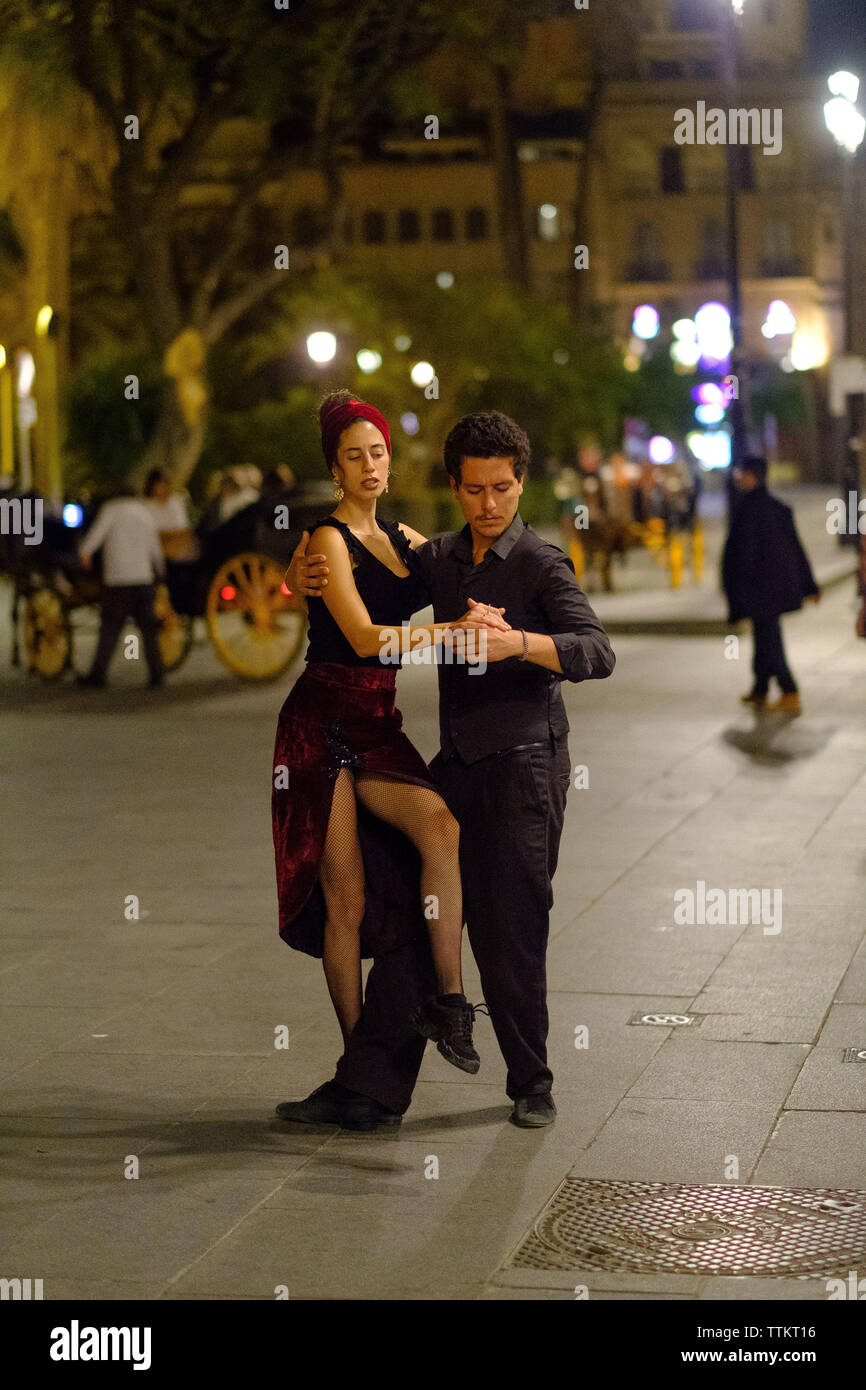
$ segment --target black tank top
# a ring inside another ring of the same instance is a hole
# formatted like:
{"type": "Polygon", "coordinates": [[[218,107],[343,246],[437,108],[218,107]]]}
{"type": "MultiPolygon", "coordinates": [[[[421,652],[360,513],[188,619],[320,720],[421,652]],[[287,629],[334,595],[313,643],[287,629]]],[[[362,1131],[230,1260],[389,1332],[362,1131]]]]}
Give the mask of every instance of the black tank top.
{"type": "MultiPolygon", "coordinates": [[[[409,571],[406,577],[398,577],[359,540],[345,523],[332,516],[326,516],[309,528],[311,536],[318,525],[332,525],[344,536],[353,566],[353,579],[374,625],[397,628],[431,601],[418,559],[397,523],[377,519],[378,526],[387,534],[400,560],[409,571]]],[[[309,641],[306,662],[331,662],[350,666],[381,667],[379,656],[359,657],[328,610],[322,598],[312,597],[307,599],[309,618],[309,641]]]]}

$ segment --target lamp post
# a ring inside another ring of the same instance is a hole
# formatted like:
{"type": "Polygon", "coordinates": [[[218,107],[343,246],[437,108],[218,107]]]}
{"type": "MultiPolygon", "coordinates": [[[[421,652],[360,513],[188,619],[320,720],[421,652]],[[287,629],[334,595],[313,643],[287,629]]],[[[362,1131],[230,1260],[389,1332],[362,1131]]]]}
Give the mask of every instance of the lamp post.
{"type": "Polygon", "coordinates": [[[6,480],[2,486],[6,487],[14,475],[13,394],[12,367],[8,360],[5,347],[0,344],[0,477],[6,480]]]}
{"type": "Polygon", "coordinates": [[[40,392],[45,448],[45,490],[50,501],[56,504],[62,501],[63,490],[60,451],[57,351],[58,315],[51,305],[45,304],[38,311],[35,322],[35,330],[40,361],[40,392]]]}
{"type": "MultiPolygon", "coordinates": [[[[743,337],[741,271],[738,194],[741,175],[740,148],[729,141],[726,147],[727,263],[729,290],[732,346],[731,353],[731,373],[737,380],[737,389],[730,404],[732,431],[731,466],[728,471],[727,486],[729,513],[733,510],[735,495],[733,473],[749,453],[749,435],[751,427],[750,393],[747,379],[743,337]]],[[[723,11],[721,50],[723,80],[729,110],[736,107],[738,73],[739,31],[738,21],[744,13],[746,0],[721,0],[723,11]]]]}
{"type": "MultiPolygon", "coordinates": [[[[831,97],[824,105],[825,124],[839,147],[843,163],[843,275],[844,348],[846,356],[853,356],[855,348],[854,321],[855,279],[854,225],[857,208],[855,173],[855,162],[866,131],[866,121],[856,105],[859,96],[860,80],[855,74],[840,70],[827,79],[831,97]]],[[[866,451],[862,448],[866,403],[862,393],[848,393],[846,400],[843,484],[846,494],[859,492],[860,496],[866,496],[866,451]]],[[[859,537],[841,533],[841,544],[858,544],[859,537]]]]}

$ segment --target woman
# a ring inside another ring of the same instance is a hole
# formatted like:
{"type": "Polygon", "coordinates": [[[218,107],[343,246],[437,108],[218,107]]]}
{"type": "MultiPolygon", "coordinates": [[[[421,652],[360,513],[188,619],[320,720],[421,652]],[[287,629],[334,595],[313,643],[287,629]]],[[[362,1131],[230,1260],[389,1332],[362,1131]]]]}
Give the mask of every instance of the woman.
{"type": "MultiPolygon", "coordinates": [[[[429,602],[414,551],[426,539],[409,527],[376,519],[376,500],[388,489],[391,449],[389,425],[379,411],[342,391],[329,395],[320,408],[323,453],[335,481],[336,509],[313,529],[309,548],[326,556],[331,578],[322,598],[309,599],[310,634],[306,668],[282,707],[276,735],[272,805],[281,937],[291,946],[323,958],[325,976],[346,1045],[362,1010],[361,957],[388,949],[408,938],[407,924],[420,914],[429,929],[438,993],[425,1000],[410,1020],[419,1033],[435,1040],[443,1057],[467,1072],[476,1073],[480,1062],[472,1042],[473,1007],[465,1000],[461,975],[462,907],[457,824],[436,789],[426,765],[402,731],[402,717],[394,702],[396,668],[380,660],[381,639],[387,637],[391,653],[397,631],[401,653],[418,644],[419,626],[408,628],[409,616],[429,602]]],[[[434,624],[424,628],[428,641],[443,642],[449,629],[434,624]]],[[[484,625],[469,613],[456,626],[466,628],[484,625]]],[[[487,625],[507,626],[494,611],[487,625]]]]}

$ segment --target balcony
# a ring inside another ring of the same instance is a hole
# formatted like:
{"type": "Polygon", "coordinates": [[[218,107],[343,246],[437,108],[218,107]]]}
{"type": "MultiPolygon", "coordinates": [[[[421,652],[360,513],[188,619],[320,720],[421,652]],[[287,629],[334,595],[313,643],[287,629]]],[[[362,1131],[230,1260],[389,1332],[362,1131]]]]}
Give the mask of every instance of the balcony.
{"type": "Polygon", "coordinates": [[[805,263],[801,257],[790,255],[785,256],[765,257],[760,264],[760,273],[762,278],[769,279],[792,278],[804,278],[807,274],[805,263]]]}
{"type": "Polygon", "coordinates": [[[694,267],[694,278],[698,281],[714,281],[726,279],[728,274],[727,260],[724,256],[703,257],[694,267]]]}
{"type": "Polygon", "coordinates": [[[668,281],[671,277],[670,264],[661,260],[635,260],[628,263],[625,268],[623,278],[626,283],[662,282],[668,281]]]}

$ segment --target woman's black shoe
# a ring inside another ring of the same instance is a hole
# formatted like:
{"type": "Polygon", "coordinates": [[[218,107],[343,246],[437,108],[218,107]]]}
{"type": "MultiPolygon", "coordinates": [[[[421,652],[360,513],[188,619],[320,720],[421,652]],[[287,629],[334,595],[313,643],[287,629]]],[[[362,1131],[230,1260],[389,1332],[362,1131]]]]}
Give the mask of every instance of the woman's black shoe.
{"type": "Polygon", "coordinates": [[[412,1027],[423,1036],[435,1041],[440,1054],[453,1065],[471,1074],[477,1073],[480,1066],[480,1058],[473,1045],[472,1030],[475,1013],[482,1010],[482,1006],[473,1006],[468,1003],[456,1003],[443,1004],[433,995],[420,1004],[411,1018],[412,1027]]]}

